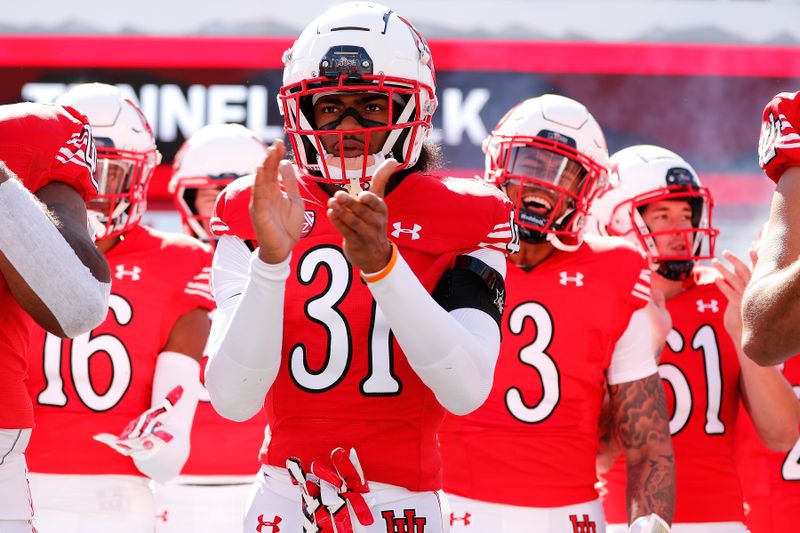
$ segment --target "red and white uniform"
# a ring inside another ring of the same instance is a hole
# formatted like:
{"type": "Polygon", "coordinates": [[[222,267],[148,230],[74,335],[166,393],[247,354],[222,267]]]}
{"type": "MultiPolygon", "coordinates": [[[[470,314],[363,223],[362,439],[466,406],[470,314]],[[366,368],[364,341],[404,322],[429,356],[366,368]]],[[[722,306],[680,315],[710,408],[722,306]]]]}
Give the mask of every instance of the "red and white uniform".
{"type": "MultiPolygon", "coordinates": [[[[71,186],[87,201],[97,193],[86,151],[92,149],[90,129],[84,116],[72,109],[54,105],[21,103],[10,105],[0,106],[0,157],[28,190],[34,193],[49,183],[58,182],[71,186]]],[[[0,374],[0,428],[30,428],[34,427],[33,408],[26,390],[27,366],[25,357],[34,321],[19,305],[10,292],[4,278],[0,275],[0,374]]]]}
{"type": "Polygon", "coordinates": [[[785,92],[777,95],[767,104],[762,114],[762,125],[759,143],[759,162],[766,175],[777,184],[786,169],[795,166],[800,166],[800,134],[797,129],[800,125],[800,92],[791,93],[785,92]]]}
{"type": "MultiPolygon", "coordinates": [[[[737,439],[737,464],[746,503],[745,524],[751,533],[767,533],[797,530],[797,513],[800,508],[800,439],[789,452],[774,452],[764,446],[757,434],[748,416],[742,416],[739,421],[737,439]]],[[[793,387],[795,392],[800,400],[800,358],[794,356],[783,364],[783,374],[793,387]]],[[[740,413],[745,408],[740,403],[740,413]]]]}
{"type": "Polygon", "coordinates": [[[207,392],[203,387],[191,428],[191,453],[179,476],[166,485],[156,484],[154,489],[156,506],[156,532],[161,533],[186,531],[224,533],[241,532],[243,511],[254,478],[260,467],[258,457],[267,421],[265,411],[244,422],[233,422],[222,417],[214,409],[209,400],[207,392]]]}
{"type": "Polygon", "coordinates": [[[178,318],[196,308],[211,310],[214,306],[208,287],[211,253],[207,246],[187,236],[161,233],[138,225],[126,233],[121,241],[106,254],[112,277],[112,289],[107,320],[89,333],[71,340],[58,338],[37,329],[28,353],[31,366],[29,389],[35,405],[38,429],[29,446],[29,463],[31,472],[67,474],[124,474],[141,476],[131,460],[92,438],[95,434],[103,432],[121,432],[129,422],[151,407],[151,388],[156,360],[178,318]]]}
{"type": "MultiPolygon", "coordinates": [[[[484,406],[464,417],[448,416],[439,434],[444,463],[445,489],[448,495],[505,505],[542,508],[562,507],[597,500],[595,469],[599,416],[613,351],[635,311],[648,304],[650,272],[641,253],[619,238],[587,236],[585,243],[575,252],[554,251],[552,255],[528,272],[508,261],[506,281],[506,305],[502,323],[503,340],[492,391],[484,406]]],[[[469,512],[473,525],[480,521],[481,510],[454,504],[453,527],[465,525],[464,517],[469,512]]],[[[552,524],[553,532],[571,525],[565,515],[563,524],[552,524]]],[[[602,516],[594,516],[589,520],[602,524],[602,516]]],[[[647,377],[638,375],[617,382],[647,377]]],[[[483,530],[494,531],[489,523],[483,530]]],[[[656,370],[651,363],[650,375],[656,370]]]]}
{"type": "MultiPolygon", "coordinates": [[[[283,335],[283,363],[265,401],[272,438],[261,454],[262,463],[283,468],[290,457],[298,457],[306,467],[314,460],[328,462],[331,451],[336,447],[355,448],[367,479],[415,491],[434,491],[441,488],[441,465],[436,434],[445,411],[410,366],[358,271],[347,262],[341,248],[342,238],[326,217],[328,195],[314,181],[301,181],[300,188],[305,204],[305,225],[302,236],[293,249],[290,276],[286,283],[283,335]],[[322,305],[335,312],[323,313],[322,305]]],[[[431,293],[445,271],[454,266],[456,257],[485,247],[504,251],[508,239],[511,204],[500,191],[478,180],[442,178],[414,173],[407,176],[386,197],[389,236],[424,287],[431,293]]],[[[229,185],[218,200],[211,228],[217,233],[251,241],[255,236],[248,210],[252,178],[242,178],[229,185]]]]}
{"type": "MultiPolygon", "coordinates": [[[[719,276],[712,268],[696,267],[685,291],[667,301],[667,308],[672,318],[673,329],[668,336],[660,361],[659,369],[664,385],[669,411],[676,472],[676,493],[674,524],[715,523],[720,527],[728,524],[737,531],[743,519],[743,499],[735,462],[734,449],[740,391],[739,387],[740,365],[736,349],[722,321],[728,301],[713,281],[719,276]]],[[[603,502],[608,522],[612,524],[626,524],[624,458],[620,458],[605,476],[608,493],[603,502]]]]}

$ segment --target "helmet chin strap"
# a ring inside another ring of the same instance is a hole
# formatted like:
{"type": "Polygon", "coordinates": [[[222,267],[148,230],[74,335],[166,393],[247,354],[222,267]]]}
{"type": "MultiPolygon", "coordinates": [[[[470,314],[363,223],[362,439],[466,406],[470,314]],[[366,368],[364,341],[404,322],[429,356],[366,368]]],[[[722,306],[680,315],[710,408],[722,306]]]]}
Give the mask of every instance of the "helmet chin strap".
{"type": "Polygon", "coordinates": [[[674,281],[683,281],[689,278],[693,270],[695,264],[695,260],[687,260],[679,261],[674,260],[670,261],[661,261],[655,264],[657,265],[656,273],[669,280],[674,281]]]}

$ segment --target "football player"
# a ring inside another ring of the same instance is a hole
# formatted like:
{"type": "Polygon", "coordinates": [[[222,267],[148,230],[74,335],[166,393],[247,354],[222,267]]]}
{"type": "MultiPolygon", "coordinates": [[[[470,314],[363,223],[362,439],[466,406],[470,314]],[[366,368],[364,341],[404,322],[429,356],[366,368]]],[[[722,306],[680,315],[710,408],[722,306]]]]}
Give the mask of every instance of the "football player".
{"type": "Polygon", "coordinates": [[[28,355],[32,370],[29,390],[34,401],[38,430],[30,444],[31,489],[37,502],[38,529],[42,532],[153,532],[155,511],[148,478],[164,481],[178,474],[189,453],[189,431],[199,392],[199,362],[209,329],[208,312],[213,306],[208,285],[211,255],[209,247],[187,236],[165,234],[140,225],[149,180],[160,158],[150,127],[138,107],[114,87],[101,84],[76,85],[57,100],[86,113],[97,143],[99,196],[86,205],[101,249],[110,265],[113,284],[108,316],[101,325],[69,342],[41,331],[35,333],[28,355]]]}
{"type": "Polygon", "coordinates": [[[475,179],[447,179],[428,174],[436,154],[425,142],[437,104],[433,61],[425,41],[409,22],[387,7],[370,3],[346,3],[331,8],[309,25],[284,55],[285,69],[279,100],[297,169],[285,160],[284,143],[276,140],[255,177],[236,180],[219,197],[211,227],[220,237],[214,258],[213,285],[223,337],[206,368],[206,384],[214,407],[225,417],[245,421],[266,406],[271,434],[261,456],[263,464],[244,519],[247,532],[269,525],[290,531],[364,531],[444,531],[448,528],[441,491],[441,466],[436,434],[445,410],[464,415],[479,406],[488,395],[499,346],[505,252],[516,245],[510,228],[511,204],[499,191],[475,179]]]}
{"type": "Polygon", "coordinates": [[[25,451],[34,425],[33,407],[25,385],[28,375],[26,355],[34,322],[61,337],[75,337],[102,322],[107,311],[110,281],[107,263],[95,246],[87,227],[84,203],[98,192],[93,178],[96,156],[90,127],[84,116],[72,109],[54,105],[22,103],[0,106],[0,404],[0,504],[0,532],[29,533],[33,531],[31,498],[26,477],[25,451]]]}
{"type": "MultiPolygon", "coordinates": [[[[769,533],[777,531],[790,531],[796,528],[796,513],[800,506],[800,438],[788,452],[778,452],[771,450],[764,445],[748,416],[741,415],[744,407],[740,401],[740,415],[737,425],[737,464],[745,502],[745,524],[751,533],[769,533]]],[[[791,358],[779,366],[784,376],[789,381],[800,401],[800,358],[791,358]]],[[[763,232],[754,241],[751,251],[752,256],[757,258],[763,232]]]]}
{"type": "MultiPolygon", "coordinates": [[[[659,369],[668,400],[676,468],[676,502],[673,532],[744,532],[742,493],[735,465],[734,440],[739,400],[743,401],[762,439],[770,448],[787,450],[797,440],[798,404],[788,383],[775,368],[761,368],[742,355],[740,297],[751,273],[747,265],[727,250],[723,254],[730,266],[713,259],[714,269],[697,264],[698,260],[714,258],[714,245],[718,232],[712,225],[713,200],[709,190],[702,186],[694,169],[680,156],[659,146],[641,145],[627,148],[612,156],[613,186],[592,206],[600,231],[625,237],[645,251],[654,273],[653,284],[664,296],[673,325],[661,354],[659,369]]],[[[625,511],[626,476],[618,463],[605,475],[608,493],[603,502],[609,524],[624,524],[632,518],[625,511]]]]}
{"type": "Polygon", "coordinates": [[[604,531],[603,510],[594,486],[599,418],[604,394],[608,388],[615,427],[620,431],[633,484],[629,506],[633,519],[671,521],[674,475],[664,396],[658,377],[653,350],[653,330],[647,308],[650,297],[650,272],[641,252],[622,239],[584,235],[584,221],[595,192],[606,183],[608,154],[602,130],[584,105],[569,98],[549,94],[523,101],[509,111],[485,141],[486,180],[504,190],[516,205],[516,226],[522,240],[520,254],[508,257],[502,347],[494,384],[487,403],[467,417],[447,417],[440,433],[446,491],[452,507],[452,531],[513,532],[529,530],[534,523],[536,531],[604,531]]]}
{"type": "Polygon", "coordinates": [[[768,103],[763,112],[759,149],[759,162],[766,175],[776,183],[770,215],[756,268],[743,300],[742,310],[744,319],[743,345],[746,355],[761,365],[777,364],[800,352],[800,306],[795,295],[800,287],[800,230],[800,182],[800,135],[796,128],[800,126],[800,93],[779,93],[768,103]]]}
{"type": "MultiPolygon", "coordinates": [[[[244,423],[234,423],[219,416],[209,402],[207,390],[202,388],[191,431],[191,453],[180,475],[168,484],[155,484],[156,528],[157,533],[177,532],[212,533],[241,532],[243,512],[248,494],[259,465],[257,457],[266,422],[264,411],[244,423]]],[[[183,220],[184,231],[206,242],[216,242],[210,237],[209,224],[215,199],[224,186],[245,175],[254,173],[266,157],[266,147],[252,131],[238,124],[220,124],[204,126],[187,140],[176,155],[170,187],[183,220]]]]}

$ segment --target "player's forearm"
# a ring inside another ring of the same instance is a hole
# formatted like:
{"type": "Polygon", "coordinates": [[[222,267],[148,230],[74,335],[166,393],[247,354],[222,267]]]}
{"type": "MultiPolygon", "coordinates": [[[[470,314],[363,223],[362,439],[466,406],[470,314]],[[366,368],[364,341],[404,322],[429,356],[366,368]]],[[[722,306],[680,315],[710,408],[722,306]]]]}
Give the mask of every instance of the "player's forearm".
{"type": "Polygon", "coordinates": [[[611,400],[615,410],[615,430],[625,451],[628,484],[626,494],[629,523],[639,517],[655,513],[671,524],[674,513],[675,483],[674,458],[669,428],[665,396],[659,375],[655,374],[646,378],[610,387],[611,400]]]}
{"type": "Polygon", "coordinates": [[[753,278],[744,293],[742,304],[743,320],[742,346],[745,354],[759,365],[768,366],[777,364],[800,352],[800,330],[797,326],[800,322],[800,261],[796,261],[785,268],[763,272],[757,268],[753,278]]]}
{"type": "Polygon", "coordinates": [[[267,392],[276,379],[281,359],[285,281],[289,274],[289,258],[279,265],[268,265],[254,255],[251,264],[250,276],[230,316],[230,321],[217,348],[211,353],[205,376],[207,389],[212,403],[219,414],[232,420],[243,421],[255,415],[262,407],[267,392]]]}
{"type": "Polygon", "coordinates": [[[745,357],[741,357],[742,367],[740,382],[744,404],[760,438],[767,447],[775,451],[786,451],[792,448],[800,436],[798,429],[800,422],[800,404],[791,386],[776,367],[760,367],[745,357]]]}
{"type": "MultiPolygon", "coordinates": [[[[0,185],[0,252],[3,256],[0,266],[2,273],[18,302],[33,318],[49,331],[57,335],[72,337],[90,330],[105,320],[110,289],[108,268],[103,257],[99,255],[99,266],[94,269],[88,267],[59,231],[74,231],[74,222],[67,214],[58,228],[44,208],[17,179],[8,179],[0,185]]],[[[83,225],[83,240],[94,248],[83,225]]],[[[57,190],[69,187],[59,184],[50,184],[57,190]]],[[[70,189],[72,195],[80,200],[76,193],[70,189]]],[[[88,255],[100,253],[96,249],[88,255]]]]}
{"type": "Polygon", "coordinates": [[[411,366],[420,378],[434,393],[442,405],[449,411],[458,415],[466,414],[481,406],[490,392],[500,344],[499,327],[489,315],[476,309],[463,308],[447,313],[428,293],[399,253],[397,262],[385,279],[368,284],[373,296],[386,317],[411,366]]]}

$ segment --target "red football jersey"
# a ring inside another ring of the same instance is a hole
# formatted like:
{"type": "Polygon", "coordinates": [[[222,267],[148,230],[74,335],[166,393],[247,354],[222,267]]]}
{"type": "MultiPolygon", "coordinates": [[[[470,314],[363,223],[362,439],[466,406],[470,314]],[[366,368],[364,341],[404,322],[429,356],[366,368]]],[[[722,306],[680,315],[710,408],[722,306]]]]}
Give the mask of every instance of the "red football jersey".
{"type": "Polygon", "coordinates": [[[575,252],[558,251],[528,272],[509,262],[506,280],[506,305],[502,323],[503,340],[492,391],[483,406],[467,416],[447,416],[439,435],[444,464],[445,492],[479,500],[520,506],[559,507],[597,499],[595,467],[598,436],[598,421],[606,384],[606,374],[617,342],[626,329],[632,314],[649,302],[650,271],[642,254],[620,238],[587,236],[585,243],[575,252]]]}
{"type": "Polygon", "coordinates": [[[214,305],[208,287],[211,258],[210,248],[188,236],[161,233],[146,227],[136,226],[124,235],[122,240],[106,254],[112,277],[108,319],[91,332],[72,339],[60,339],[36,328],[28,355],[31,371],[29,391],[34,403],[37,426],[26,453],[30,471],[40,473],[77,474],[121,474],[140,475],[132,461],[93,439],[93,435],[103,432],[118,433],[132,420],[151,407],[152,382],[157,356],[162,350],[177,319],[195,308],[212,309],[214,305]]]}
{"type": "MultiPolygon", "coordinates": [[[[234,422],[224,418],[216,412],[210,402],[207,391],[203,388],[201,392],[191,431],[191,453],[181,472],[182,475],[203,476],[240,476],[253,475],[260,467],[258,456],[267,423],[266,413],[262,410],[259,414],[244,422],[234,422]]],[[[205,373],[204,369],[207,358],[203,361],[202,377],[205,373]]]]}
{"type": "MultiPolygon", "coordinates": [[[[342,251],[342,238],[326,217],[328,195],[313,181],[299,184],[305,204],[305,228],[292,253],[291,274],[286,284],[283,338],[283,365],[265,400],[272,437],[261,458],[264,463],[283,467],[288,457],[299,457],[307,467],[312,460],[328,460],[334,447],[355,448],[367,479],[417,490],[435,490],[441,487],[441,468],[436,433],[445,411],[410,367],[358,271],[348,263],[342,251]]],[[[499,190],[475,179],[455,179],[411,173],[386,198],[388,209],[388,234],[424,287],[431,292],[445,271],[454,265],[456,256],[484,247],[504,250],[510,238],[511,203],[499,190]]],[[[247,213],[252,179],[244,178],[234,181],[218,199],[214,231],[250,240],[254,235],[247,213]]]]}
{"type": "MultiPolygon", "coordinates": [[[[800,508],[800,439],[789,452],[775,452],[768,449],[760,440],[749,418],[746,414],[739,419],[737,439],[737,463],[742,484],[747,511],[745,517],[745,523],[751,533],[767,533],[797,530],[797,513],[800,508]]],[[[792,385],[796,393],[800,399],[800,357],[796,356],[783,364],[783,374],[792,385]]],[[[744,408],[740,403],[740,411],[745,413],[744,408]]]]}
{"type": "Polygon", "coordinates": [[[777,94],[766,106],[762,114],[762,125],[759,143],[759,162],[766,175],[777,184],[786,169],[795,166],[800,166],[800,135],[797,130],[800,126],[800,92],[790,93],[786,92],[777,94]]]}
{"type": "MultiPolygon", "coordinates": [[[[739,386],[740,364],[734,345],[724,326],[724,315],[728,300],[713,282],[719,276],[714,269],[697,266],[686,290],[666,302],[674,325],[661,356],[659,368],[668,404],[676,472],[676,498],[674,523],[739,522],[743,520],[742,494],[734,458],[734,449],[740,391],[739,386]]],[[[607,520],[611,523],[626,523],[624,457],[621,457],[606,475],[608,493],[603,502],[607,520]]]]}
{"type": "MultiPolygon", "coordinates": [[[[90,129],[84,117],[70,108],[52,105],[22,103],[0,106],[0,157],[28,190],[34,193],[49,183],[55,181],[66,183],[88,200],[96,193],[93,173],[96,155],[90,129]]],[[[0,424],[0,428],[30,428],[34,426],[33,409],[25,387],[27,368],[25,357],[34,321],[19,305],[11,293],[4,278],[0,275],[0,361],[0,424]]]]}

